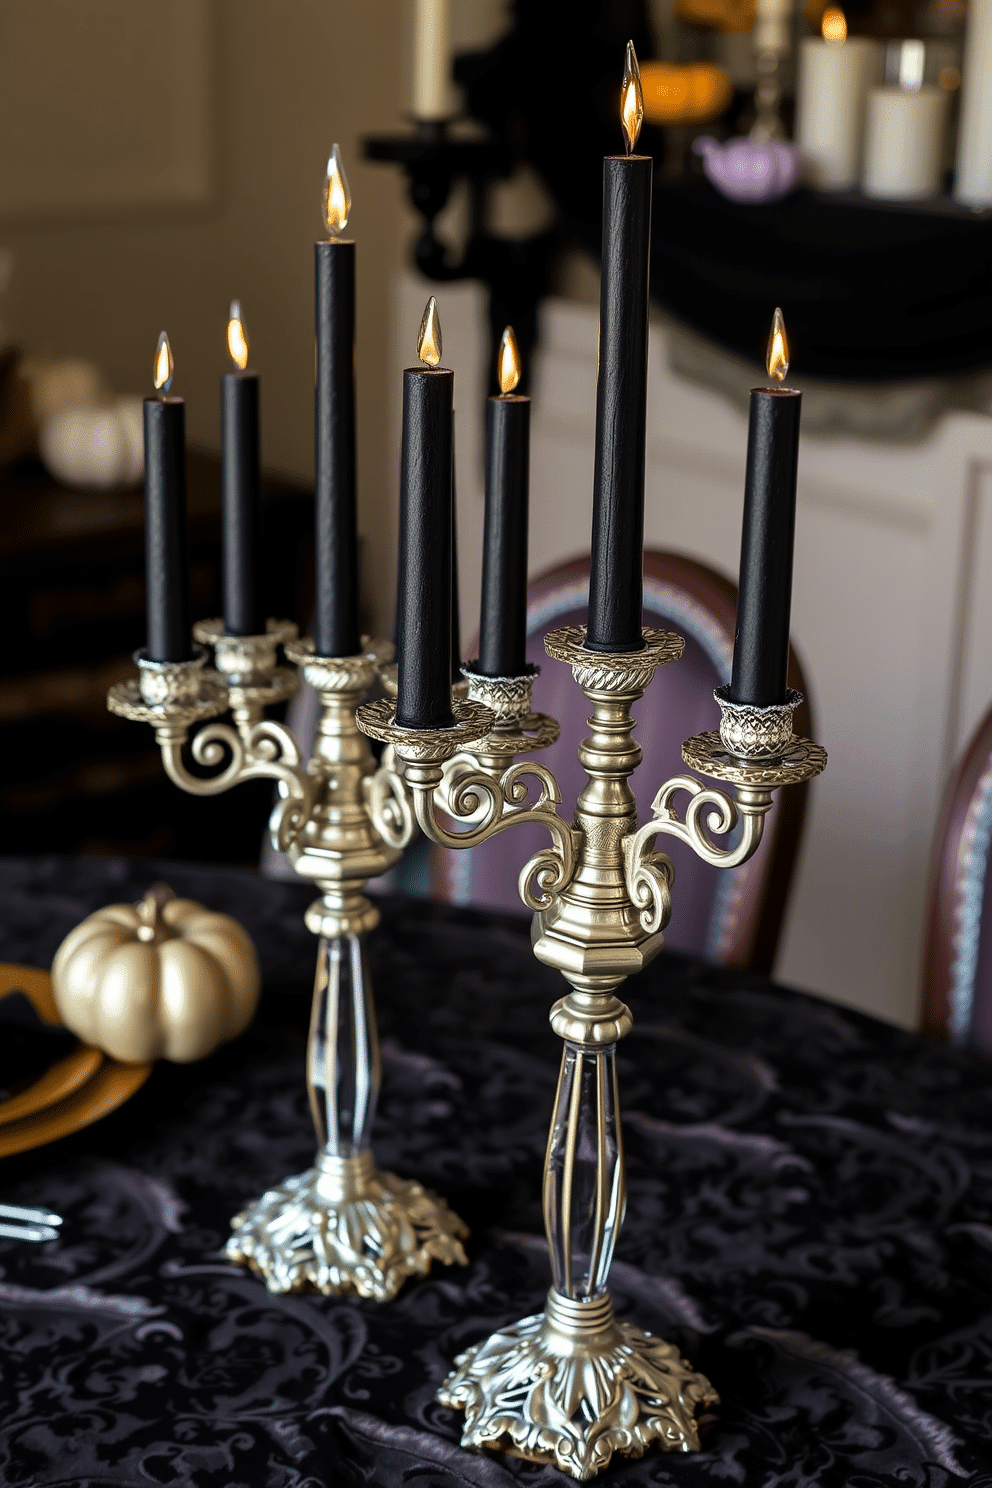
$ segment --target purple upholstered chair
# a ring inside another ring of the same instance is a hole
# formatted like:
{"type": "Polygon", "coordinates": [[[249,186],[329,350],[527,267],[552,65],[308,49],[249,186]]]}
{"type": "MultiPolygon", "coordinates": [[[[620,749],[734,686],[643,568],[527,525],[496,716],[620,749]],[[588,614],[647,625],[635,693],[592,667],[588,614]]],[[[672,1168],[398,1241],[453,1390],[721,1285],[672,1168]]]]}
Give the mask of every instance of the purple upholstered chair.
{"type": "Polygon", "coordinates": [[[948,782],[934,838],[923,968],[923,1027],[927,1033],[992,1052],[992,876],[989,872],[992,831],[992,709],[982,721],[948,782]]]}
{"type": "MultiPolygon", "coordinates": [[[[730,678],[736,610],[736,587],[706,566],[672,553],[645,552],[644,623],[677,631],[687,641],[682,661],[659,669],[650,688],[634,709],[644,759],[633,779],[640,822],[647,821],[658,786],[673,774],[684,773],[680,746],[687,736],[718,727],[719,711],[711,693],[730,678]]],[[[778,793],[767,822],[762,846],[750,863],[728,873],[705,865],[686,846],[668,837],[658,843],[674,860],[677,884],[666,942],[672,948],[702,955],[716,963],[768,972],[772,967],[805,810],[805,786],[778,793]]],[[[566,808],[570,812],[585,779],[577,758],[577,746],[587,734],[588,703],[565,666],[550,660],[543,651],[543,635],[553,627],[586,622],[589,564],[586,557],[561,564],[531,582],[528,595],[528,660],[543,668],[534,688],[534,707],[561,720],[559,742],[535,757],[555,772],[566,808]]],[[[502,835],[480,847],[459,853],[433,848],[432,874],[435,896],[448,902],[523,912],[516,890],[518,871],[530,854],[547,845],[547,833],[529,826],[502,835]]],[[[790,654],[790,684],[808,693],[795,653],[790,654]]],[[[807,703],[796,715],[796,731],[813,737],[807,703]]]]}

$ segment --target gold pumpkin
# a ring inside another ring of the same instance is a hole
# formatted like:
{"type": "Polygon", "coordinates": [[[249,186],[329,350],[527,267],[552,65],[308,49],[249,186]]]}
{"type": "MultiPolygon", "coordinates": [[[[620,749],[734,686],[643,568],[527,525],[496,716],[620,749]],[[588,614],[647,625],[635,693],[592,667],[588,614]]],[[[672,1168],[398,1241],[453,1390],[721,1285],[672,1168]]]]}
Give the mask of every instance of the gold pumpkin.
{"type": "Polygon", "coordinates": [[[52,967],[52,985],[60,1016],[68,1029],[122,1062],[139,1062],[161,1057],[177,1062],[195,1061],[244,1030],[256,1010],[260,986],[258,958],[250,937],[237,922],[187,899],[177,898],[165,885],[155,885],[138,905],[114,904],[97,911],[72,930],[57,951],[52,967]]]}

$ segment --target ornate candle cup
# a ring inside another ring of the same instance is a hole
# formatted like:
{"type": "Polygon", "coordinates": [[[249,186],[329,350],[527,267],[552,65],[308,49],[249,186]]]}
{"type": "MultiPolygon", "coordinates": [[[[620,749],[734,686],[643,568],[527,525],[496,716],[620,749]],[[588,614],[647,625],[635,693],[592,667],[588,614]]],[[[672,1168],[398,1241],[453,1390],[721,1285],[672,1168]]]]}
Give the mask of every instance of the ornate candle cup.
{"type": "Polygon", "coordinates": [[[691,738],[683,745],[683,757],[688,764],[706,774],[736,785],[742,790],[799,782],[821,772],[826,763],[826,754],[822,747],[793,735],[793,714],[804,698],[800,692],[788,688],[785,703],[769,705],[741,704],[730,700],[728,686],[715,689],[714,696],[721,710],[720,729],[691,738]]]}
{"type": "Polygon", "coordinates": [[[291,669],[277,665],[278,648],[297,639],[298,627],[290,621],[268,620],[264,635],[227,635],[222,618],[196,622],[193,627],[194,638],[202,645],[213,648],[215,670],[224,678],[229,690],[244,688],[247,700],[259,703],[262,707],[294,695],[300,685],[297,676],[291,669]]]}
{"type": "Polygon", "coordinates": [[[532,940],[537,959],[561,971],[571,990],[553,1006],[550,1021],[565,1043],[545,1167],[543,1204],[553,1280],[544,1312],[501,1330],[461,1355],[436,1396],[442,1404],[466,1410],[463,1446],[502,1448],[587,1480],[607,1465],[614,1451],[639,1457],[653,1441],[672,1451],[698,1448],[696,1412],[717,1399],[714,1389],[669,1344],[614,1316],[606,1281],[626,1200],[616,1061],[616,1044],[632,1030],[631,1013],[615,994],[624,979],[658,955],[671,908],[673,864],[654,844],[665,833],[685,840],[703,860],[728,869],[745,861],[757,849],[775,785],[809,778],[823,768],[826,756],[816,745],[794,740],[756,762],[730,754],[717,732],[686,743],[684,758],[736,785],[736,800],[686,774],[664,783],[654,800],[652,820],[639,828],[629,778],[641,759],[630,710],[660,667],[681,657],[684,641],[668,631],[644,630],[644,650],[618,654],[589,650],[583,627],[565,627],[546,636],[547,654],[568,664],[592,707],[591,732],[578,751],[588,777],[570,826],[557,814],[561,796],[553,776],[541,765],[524,761],[495,772],[489,755],[496,723],[455,713],[461,732],[397,729],[391,707],[366,703],[357,714],[362,730],[389,743],[402,758],[417,820],[431,840],[450,848],[473,846],[521,822],[539,822],[548,828],[552,844],[526,864],[518,880],[521,897],[535,912],[532,940]],[[481,768],[464,768],[442,785],[445,760],[464,758],[466,741],[481,768]],[[467,831],[449,831],[437,812],[468,822],[467,831]],[[734,847],[716,842],[740,821],[743,829],[734,847]],[[670,803],[682,791],[691,799],[682,819],[670,803]],[[528,800],[527,776],[538,782],[536,798],[528,800]]]}
{"type": "Polygon", "coordinates": [[[307,1051],[307,1089],[319,1145],[315,1166],[265,1194],[234,1219],[225,1255],[256,1270],[272,1292],[352,1293],[382,1301],[393,1296],[408,1276],[427,1273],[433,1259],[464,1264],[464,1225],[445,1203],[417,1183],[376,1170],[370,1141],[382,1071],[364,937],[379,921],[379,911],[364,893],[366,883],[396,863],[415,829],[406,788],[388,759],[377,769],[365,738],[355,725],[355,709],[393,652],[390,642],[366,642],[360,655],[341,658],[316,657],[310,640],[297,640],[295,625],[270,621],[264,636],[227,636],[219,620],[196,625],[197,640],[214,645],[217,673],[205,672],[205,653],[185,664],[139,664],[152,703],[132,681],[111,688],[107,704],[116,714],[154,724],[166,771],[175,784],[193,795],[214,795],[250,778],[275,780],[279,795],[268,825],[273,846],[286,853],[299,877],[312,880],[321,894],[306,912],[306,925],[319,938],[313,1009],[307,1051]],[[320,716],[311,758],[305,763],[290,729],[263,716],[265,707],[292,695],[299,685],[297,671],[276,665],[278,645],[320,695],[320,716]],[[214,722],[195,735],[190,748],[195,761],[216,771],[211,776],[194,776],[181,758],[191,725],[231,707],[235,726],[214,722]]]}
{"type": "MultiPolygon", "coordinates": [[[[197,647],[191,659],[177,662],[162,662],[149,659],[143,649],[135,652],[133,658],[138,668],[138,679],[118,685],[118,692],[126,689],[128,698],[136,705],[144,704],[147,709],[156,711],[154,717],[163,716],[174,708],[213,709],[215,703],[219,703],[218,712],[224,706],[221,691],[213,686],[210,678],[205,675],[207,652],[201,647],[197,647]]],[[[209,712],[201,712],[199,716],[211,716],[209,712]]]]}
{"type": "Polygon", "coordinates": [[[535,667],[518,677],[492,677],[481,675],[470,663],[461,669],[467,685],[467,698],[490,708],[495,716],[494,727],[486,737],[475,746],[472,753],[480,760],[485,755],[504,762],[516,755],[546,748],[557,740],[560,730],[558,722],[547,715],[534,712],[532,705],[532,688],[541,670],[535,667]]]}

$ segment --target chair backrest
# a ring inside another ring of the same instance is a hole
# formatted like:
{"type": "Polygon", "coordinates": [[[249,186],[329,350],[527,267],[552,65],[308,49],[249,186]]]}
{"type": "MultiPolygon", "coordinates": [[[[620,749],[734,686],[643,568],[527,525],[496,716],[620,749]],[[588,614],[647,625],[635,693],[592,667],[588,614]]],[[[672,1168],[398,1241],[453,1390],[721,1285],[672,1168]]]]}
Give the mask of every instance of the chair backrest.
{"type": "MultiPolygon", "coordinates": [[[[707,566],[673,553],[646,551],[644,567],[644,617],[647,624],[673,629],[685,637],[686,650],[680,663],[659,669],[650,688],[634,709],[643,761],[632,780],[641,823],[649,819],[657,787],[672,775],[685,772],[680,749],[685,737],[718,727],[719,711],[711,693],[730,679],[736,612],[736,587],[707,566]]],[[[675,864],[677,889],[666,943],[674,949],[697,953],[719,964],[771,971],[801,832],[805,805],[805,786],[778,793],[768,819],[763,844],[750,863],[728,873],[705,865],[687,847],[668,837],[658,842],[675,864]]],[[[531,582],[528,592],[528,660],[543,668],[534,688],[534,707],[559,719],[562,733],[557,744],[535,756],[555,773],[569,811],[586,779],[576,756],[579,743],[587,734],[588,704],[567,668],[546,657],[542,640],[549,628],[586,622],[590,560],[586,557],[559,564],[531,582]]],[[[517,874],[527,857],[548,843],[540,828],[523,827],[467,852],[433,851],[432,872],[435,894],[448,902],[523,912],[516,891],[517,874]]],[[[790,685],[807,691],[795,653],[790,653],[790,685]]],[[[797,731],[811,735],[808,707],[805,703],[796,718],[797,731]]]]}
{"type": "Polygon", "coordinates": [[[923,961],[923,1028],[927,1033],[992,1052],[992,875],[988,874],[992,836],[992,709],[981,722],[948,782],[934,837],[923,961]]]}

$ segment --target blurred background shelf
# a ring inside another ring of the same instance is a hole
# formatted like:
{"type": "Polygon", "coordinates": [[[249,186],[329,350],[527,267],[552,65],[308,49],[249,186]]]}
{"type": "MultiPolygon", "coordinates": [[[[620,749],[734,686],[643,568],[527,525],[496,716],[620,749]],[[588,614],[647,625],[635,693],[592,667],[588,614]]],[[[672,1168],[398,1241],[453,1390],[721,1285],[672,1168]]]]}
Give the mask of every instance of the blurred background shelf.
{"type": "MultiPolygon", "coordinates": [[[[794,363],[806,377],[871,383],[960,375],[992,367],[992,209],[972,210],[944,194],[921,200],[881,200],[855,192],[798,190],[780,201],[750,204],[728,200],[709,183],[690,147],[693,136],[713,132],[723,139],[745,127],[751,91],[738,88],[721,120],[707,126],[644,127],[637,149],[655,158],[651,285],[654,302],[686,326],[758,366],[762,365],[772,308],[785,306],[794,363]]],[[[622,149],[617,109],[618,60],[630,35],[642,59],[659,56],[659,38],[684,9],[636,0],[620,5],[547,0],[513,7],[513,25],[492,47],[455,56],[454,75],[462,87],[466,111],[450,131],[435,123],[401,135],[365,139],[366,158],[403,167],[411,204],[423,220],[411,246],[417,269],[436,282],[475,277],[488,285],[490,334],[494,347],[504,324],[512,319],[528,361],[537,343],[537,305],[555,286],[561,259],[577,246],[599,261],[602,157],[622,149]],[[548,198],[549,220],[528,232],[502,233],[494,223],[500,187],[524,171],[535,173],[548,198]],[[459,247],[450,246],[452,203],[460,188],[467,193],[459,247]]],[[[880,18],[864,3],[845,6],[866,27],[934,24],[907,4],[880,18]]],[[[713,31],[683,26],[687,44],[712,49],[713,31]]],[[[786,80],[785,116],[790,117],[792,85],[786,80]]]]}

